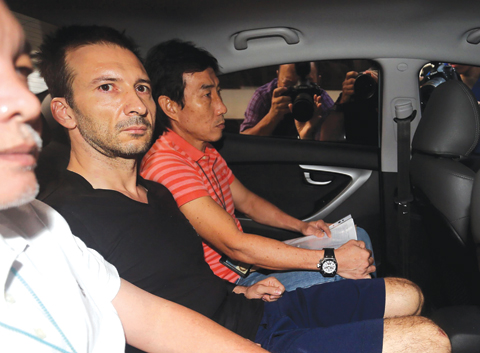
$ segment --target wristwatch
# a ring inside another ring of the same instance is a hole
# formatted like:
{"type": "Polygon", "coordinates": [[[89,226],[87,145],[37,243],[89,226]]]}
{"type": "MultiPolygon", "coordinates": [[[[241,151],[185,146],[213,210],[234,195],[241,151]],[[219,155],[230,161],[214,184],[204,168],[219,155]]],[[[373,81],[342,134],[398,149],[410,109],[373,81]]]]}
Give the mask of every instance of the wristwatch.
{"type": "Polygon", "coordinates": [[[338,265],[335,257],[334,250],[333,248],[324,248],[324,257],[317,265],[318,269],[319,267],[319,272],[325,277],[334,277],[336,274],[338,265]]]}

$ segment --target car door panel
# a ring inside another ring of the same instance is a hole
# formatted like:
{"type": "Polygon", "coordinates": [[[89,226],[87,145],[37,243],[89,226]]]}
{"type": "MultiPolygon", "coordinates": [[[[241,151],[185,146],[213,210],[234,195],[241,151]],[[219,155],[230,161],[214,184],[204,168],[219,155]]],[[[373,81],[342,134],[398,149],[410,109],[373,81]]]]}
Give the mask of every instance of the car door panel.
{"type": "MultiPolygon", "coordinates": [[[[379,165],[379,149],[374,147],[291,139],[226,134],[216,146],[238,179],[249,189],[273,203],[292,216],[306,220],[323,219],[329,222],[333,222],[351,213],[356,223],[367,230],[373,242],[377,244],[382,224],[380,212],[379,165]]],[[[282,240],[298,236],[298,234],[260,225],[242,214],[237,214],[245,231],[282,240]]]]}

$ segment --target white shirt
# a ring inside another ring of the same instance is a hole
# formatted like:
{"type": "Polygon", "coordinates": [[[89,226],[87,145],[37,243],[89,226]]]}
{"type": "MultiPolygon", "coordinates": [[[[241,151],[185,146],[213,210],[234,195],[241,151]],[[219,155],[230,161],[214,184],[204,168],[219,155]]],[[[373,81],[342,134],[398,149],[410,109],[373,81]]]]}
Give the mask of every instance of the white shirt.
{"type": "Polygon", "coordinates": [[[21,207],[0,211],[0,295],[0,315],[0,352],[75,352],[79,353],[94,352],[102,353],[125,352],[125,338],[120,320],[111,302],[118,292],[120,285],[120,279],[115,268],[104,260],[97,252],[86,247],[82,241],[73,236],[67,223],[56,211],[37,200],[21,207]],[[18,271],[18,276],[11,272],[11,268],[18,271]]]}

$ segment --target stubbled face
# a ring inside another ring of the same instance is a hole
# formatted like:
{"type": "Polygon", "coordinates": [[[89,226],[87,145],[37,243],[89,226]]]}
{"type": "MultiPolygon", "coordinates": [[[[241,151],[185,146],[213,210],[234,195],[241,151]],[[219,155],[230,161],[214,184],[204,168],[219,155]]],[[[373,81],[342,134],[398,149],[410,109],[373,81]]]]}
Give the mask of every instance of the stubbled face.
{"type": "Polygon", "coordinates": [[[72,84],[74,105],[72,109],[78,131],[70,131],[73,146],[79,138],[84,140],[89,146],[107,157],[133,158],[147,151],[153,133],[155,112],[155,105],[151,93],[150,81],[142,64],[133,53],[128,50],[115,45],[95,44],[74,49],[67,53],[66,61],[74,76],[72,84]]]}
{"type": "Polygon", "coordinates": [[[32,66],[29,57],[23,52],[24,40],[22,29],[6,7],[4,3],[0,0],[0,151],[0,210],[20,205],[31,201],[36,195],[38,191],[38,185],[33,172],[41,145],[41,140],[38,133],[39,125],[40,104],[37,98],[28,90],[27,77],[32,70],[32,66]]]}
{"type": "MultiPolygon", "coordinates": [[[[291,87],[296,85],[299,79],[296,73],[295,64],[285,64],[280,66],[277,72],[278,80],[277,87],[291,87]]],[[[310,72],[306,79],[313,83],[318,83],[318,75],[316,67],[314,63],[311,63],[310,72]]]]}
{"type": "Polygon", "coordinates": [[[220,139],[225,125],[224,114],[228,111],[222,100],[220,93],[219,81],[213,69],[209,68],[201,72],[191,73],[185,73],[183,77],[185,84],[184,97],[185,107],[177,112],[177,119],[172,122],[172,129],[198,149],[203,151],[207,143],[216,141],[220,139]]]}

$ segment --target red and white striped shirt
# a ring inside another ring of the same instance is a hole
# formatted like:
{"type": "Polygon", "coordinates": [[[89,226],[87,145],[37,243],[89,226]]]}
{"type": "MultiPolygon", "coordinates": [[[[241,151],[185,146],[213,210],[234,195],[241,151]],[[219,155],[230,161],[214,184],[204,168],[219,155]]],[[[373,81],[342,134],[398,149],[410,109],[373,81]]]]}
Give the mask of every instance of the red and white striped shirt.
{"type": "MultiPolygon", "coordinates": [[[[200,151],[174,132],[169,130],[158,139],[144,157],[142,161],[140,171],[143,178],[160,183],[167,187],[173,195],[179,207],[200,197],[209,196],[229,213],[234,219],[238,229],[242,231],[240,223],[233,213],[235,209],[230,187],[235,178],[232,172],[228,167],[226,162],[216,150],[211,145],[207,145],[205,152],[200,151]]],[[[233,283],[239,278],[238,274],[223,265],[219,262],[221,255],[207,244],[203,243],[205,260],[216,275],[233,283]]]]}

